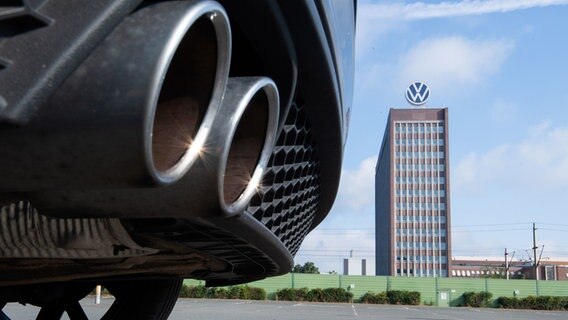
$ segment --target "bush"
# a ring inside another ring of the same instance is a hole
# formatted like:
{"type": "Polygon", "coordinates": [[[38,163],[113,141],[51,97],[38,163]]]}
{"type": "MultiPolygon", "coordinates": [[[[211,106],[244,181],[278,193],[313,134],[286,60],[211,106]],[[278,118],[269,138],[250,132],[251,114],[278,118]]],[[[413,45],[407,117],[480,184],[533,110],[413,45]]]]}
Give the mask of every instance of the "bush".
{"type": "Polygon", "coordinates": [[[189,286],[183,285],[178,296],[184,298],[201,298],[222,299],[265,300],[266,298],[266,292],[264,289],[260,288],[245,286],[234,286],[227,288],[207,288],[204,286],[189,286]]]}
{"type": "Polygon", "coordinates": [[[411,291],[406,291],[392,290],[390,291],[377,293],[369,292],[365,293],[360,299],[360,302],[364,303],[375,304],[385,304],[408,305],[420,305],[421,299],[421,295],[419,292],[411,291]]]}
{"type": "Polygon", "coordinates": [[[406,291],[392,290],[386,292],[387,297],[390,304],[403,305],[419,305],[421,300],[421,296],[420,292],[412,291],[406,291]]]}
{"type": "Polygon", "coordinates": [[[305,288],[301,288],[295,289],[295,297],[294,301],[307,301],[307,297],[309,293],[309,289],[304,287],[305,288]]]}
{"type": "Polygon", "coordinates": [[[248,299],[253,300],[266,300],[267,296],[267,295],[266,291],[262,288],[252,287],[247,286],[245,287],[248,292],[248,299]]]}
{"type": "Polygon", "coordinates": [[[518,298],[510,297],[500,297],[498,298],[497,299],[497,303],[498,307],[502,308],[511,309],[518,309],[519,307],[519,300],[518,298]]]}
{"type": "Polygon", "coordinates": [[[409,291],[411,292],[408,292],[405,300],[405,304],[410,305],[420,305],[421,300],[421,296],[420,292],[413,291],[409,291]]]}
{"type": "Polygon", "coordinates": [[[362,303],[373,304],[388,304],[389,302],[386,292],[381,292],[376,294],[372,292],[367,292],[360,298],[360,302],[362,303]]]}
{"type": "Polygon", "coordinates": [[[246,295],[245,294],[243,287],[239,286],[232,286],[228,288],[228,293],[227,295],[228,299],[244,299],[242,298],[246,295]]]}
{"type": "Polygon", "coordinates": [[[489,301],[492,297],[492,293],[483,291],[481,292],[464,292],[462,296],[463,298],[463,302],[464,306],[473,307],[484,307],[488,305],[489,301]]]}
{"type": "Polygon", "coordinates": [[[295,289],[289,288],[283,288],[285,289],[281,289],[277,290],[276,294],[277,300],[290,301],[295,301],[295,289]]]}
{"type": "Polygon", "coordinates": [[[231,299],[229,295],[230,294],[229,289],[231,288],[217,287],[211,287],[210,289],[209,287],[207,292],[206,297],[212,299],[231,299]]]}
{"type": "Polygon", "coordinates": [[[327,289],[323,289],[323,298],[324,298],[322,302],[350,302],[353,296],[354,295],[350,292],[349,292],[343,288],[325,288],[327,289]]]}
{"type": "Polygon", "coordinates": [[[529,296],[521,299],[518,298],[502,297],[497,298],[497,305],[502,308],[513,309],[523,309],[546,310],[557,310],[559,311],[568,310],[568,297],[542,296],[537,297],[529,296]]]}
{"type": "Polygon", "coordinates": [[[322,302],[348,302],[352,300],[353,294],[349,292],[342,288],[329,288],[323,289],[317,288],[309,290],[308,288],[300,288],[296,289],[286,288],[277,291],[276,296],[278,300],[289,301],[299,301],[322,302]]]}
{"type": "Polygon", "coordinates": [[[207,290],[205,286],[190,286],[182,285],[182,287],[179,294],[179,297],[186,298],[205,298],[207,290]]]}
{"type": "Polygon", "coordinates": [[[325,290],[318,288],[316,288],[311,290],[307,293],[306,300],[306,301],[315,302],[320,302],[324,301],[324,296],[325,298],[324,291],[325,290]]]}

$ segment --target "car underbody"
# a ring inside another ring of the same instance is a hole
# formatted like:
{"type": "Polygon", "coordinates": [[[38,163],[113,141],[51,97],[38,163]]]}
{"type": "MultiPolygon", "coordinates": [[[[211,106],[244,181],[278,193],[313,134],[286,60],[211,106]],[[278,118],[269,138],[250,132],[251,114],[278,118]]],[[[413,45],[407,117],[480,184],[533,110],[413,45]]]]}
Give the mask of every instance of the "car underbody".
{"type": "MultiPolygon", "coordinates": [[[[328,215],[337,192],[353,83],[353,54],[355,3],[348,1],[182,1],[102,0],[98,1],[14,0],[0,5],[0,237],[0,302],[36,302],[56,316],[64,310],[71,314],[78,297],[94,285],[118,283],[141,280],[191,278],[205,280],[209,286],[240,284],[289,272],[303,239],[328,215]],[[67,294],[50,294],[60,302],[38,302],[38,292],[60,292],[63,286],[67,294]]],[[[163,288],[164,292],[175,291],[178,281],[163,288]]],[[[119,297],[125,286],[114,285],[119,297]]]]}

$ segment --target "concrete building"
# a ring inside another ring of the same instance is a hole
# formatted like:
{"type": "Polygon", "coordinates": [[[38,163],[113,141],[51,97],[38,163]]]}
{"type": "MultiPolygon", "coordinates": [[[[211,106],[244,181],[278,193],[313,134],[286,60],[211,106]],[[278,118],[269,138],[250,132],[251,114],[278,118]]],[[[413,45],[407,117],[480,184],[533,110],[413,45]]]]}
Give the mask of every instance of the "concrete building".
{"type": "Polygon", "coordinates": [[[449,259],[451,254],[450,217],[448,126],[448,108],[435,109],[390,109],[388,120],[376,168],[375,186],[376,216],[375,228],[376,246],[376,275],[382,275],[421,277],[446,277],[451,275],[449,259]]]}
{"type": "MultiPolygon", "coordinates": [[[[485,278],[483,277],[506,278],[506,274],[504,258],[500,257],[453,257],[451,264],[451,276],[458,277],[485,278]]],[[[568,281],[568,258],[545,258],[540,261],[538,269],[539,280],[549,280],[568,281]]],[[[514,260],[509,262],[509,279],[535,279],[535,269],[531,261],[527,260],[514,260]]]]}
{"type": "Polygon", "coordinates": [[[353,275],[374,276],[375,274],[375,268],[374,261],[368,259],[354,258],[343,258],[343,275],[353,275]]]}

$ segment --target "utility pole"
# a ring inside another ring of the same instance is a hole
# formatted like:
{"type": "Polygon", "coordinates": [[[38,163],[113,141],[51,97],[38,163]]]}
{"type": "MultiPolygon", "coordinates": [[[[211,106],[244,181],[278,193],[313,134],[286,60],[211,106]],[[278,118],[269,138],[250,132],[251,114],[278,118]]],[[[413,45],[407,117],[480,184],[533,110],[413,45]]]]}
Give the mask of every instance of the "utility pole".
{"type": "Polygon", "coordinates": [[[537,231],[536,225],[534,222],[533,224],[533,264],[535,275],[535,279],[538,280],[539,280],[538,268],[537,251],[538,247],[536,244],[536,229],[537,231]]]}
{"type": "Polygon", "coordinates": [[[509,280],[509,270],[508,253],[507,248],[505,248],[504,256],[505,260],[505,267],[506,279],[509,280]]]}

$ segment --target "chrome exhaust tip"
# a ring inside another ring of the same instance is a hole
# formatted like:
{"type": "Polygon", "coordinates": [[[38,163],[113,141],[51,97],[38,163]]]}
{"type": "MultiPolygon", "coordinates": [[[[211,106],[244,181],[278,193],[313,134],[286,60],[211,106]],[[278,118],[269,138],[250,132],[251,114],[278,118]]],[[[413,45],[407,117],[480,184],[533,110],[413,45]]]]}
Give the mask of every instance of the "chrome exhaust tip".
{"type": "Polygon", "coordinates": [[[230,29],[228,19],[222,7],[217,2],[203,1],[190,6],[174,31],[160,60],[160,67],[155,80],[158,97],[152,97],[151,101],[156,101],[152,123],[147,123],[150,141],[146,141],[148,165],[156,181],[166,184],[175,182],[183,176],[194,162],[203,146],[222,99],[228,76],[231,49],[230,42],[230,29]]]}
{"type": "Polygon", "coordinates": [[[235,110],[225,146],[220,168],[219,185],[220,204],[226,214],[231,215],[241,212],[245,209],[254,194],[260,186],[262,178],[266,170],[275,142],[279,108],[279,100],[277,88],[273,81],[267,78],[231,78],[227,85],[227,90],[222,109],[230,109],[226,104],[233,104],[235,110]],[[236,105],[234,101],[239,101],[236,105]]]}

